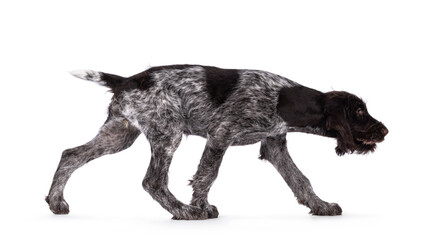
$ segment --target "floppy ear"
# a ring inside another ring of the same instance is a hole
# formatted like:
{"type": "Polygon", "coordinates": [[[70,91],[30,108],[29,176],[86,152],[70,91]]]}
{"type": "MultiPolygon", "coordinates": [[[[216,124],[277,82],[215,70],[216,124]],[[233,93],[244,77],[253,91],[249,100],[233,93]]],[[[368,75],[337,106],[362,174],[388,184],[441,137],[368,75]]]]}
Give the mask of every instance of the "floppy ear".
{"type": "Polygon", "coordinates": [[[337,155],[341,156],[347,153],[351,153],[355,150],[356,146],[348,120],[347,113],[348,104],[347,97],[343,94],[339,92],[332,92],[327,95],[324,109],[326,117],[326,130],[336,132],[337,136],[337,147],[335,148],[337,155]]]}

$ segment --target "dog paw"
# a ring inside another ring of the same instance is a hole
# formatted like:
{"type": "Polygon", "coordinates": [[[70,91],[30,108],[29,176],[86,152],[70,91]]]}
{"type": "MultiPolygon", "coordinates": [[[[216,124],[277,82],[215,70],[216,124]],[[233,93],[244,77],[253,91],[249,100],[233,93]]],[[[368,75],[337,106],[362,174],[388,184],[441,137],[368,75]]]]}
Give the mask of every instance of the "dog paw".
{"type": "Polygon", "coordinates": [[[201,209],[201,208],[195,206],[191,206],[187,205],[182,209],[175,211],[174,212],[172,219],[175,220],[203,220],[208,219],[208,213],[205,209],[201,209]]]}
{"type": "Polygon", "coordinates": [[[48,204],[51,211],[55,214],[60,215],[64,215],[69,213],[69,206],[67,202],[62,198],[49,198],[49,196],[45,199],[48,204]]]}
{"type": "Polygon", "coordinates": [[[219,216],[219,213],[216,206],[212,205],[211,205],[206,209],[208,216],[209,219],[216,218],[219,216]]]}
{"type": "Polygon", "coordinates": [[[311,209],[310,214],[314,215],[323,216],[335,216],[340,215],[342,214],[342,210],[340,206],[338,204],[334,203],[329,203],[323,202],[318,204],[317,204],[310,208],[311,209]]]}

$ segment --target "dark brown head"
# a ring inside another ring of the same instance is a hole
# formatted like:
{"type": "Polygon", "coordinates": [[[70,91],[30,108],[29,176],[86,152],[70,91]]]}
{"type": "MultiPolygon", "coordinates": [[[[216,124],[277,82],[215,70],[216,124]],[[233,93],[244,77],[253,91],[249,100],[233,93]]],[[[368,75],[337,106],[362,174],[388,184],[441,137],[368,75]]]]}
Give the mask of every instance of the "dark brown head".
{"type": "Polygon", "coordinates": [[[337,138],[337,142],[336,153],[340,156],[346,153],[351,153],[355,152],[359,154],[364,154],[372,152],[376,149],[376,144],[383,141],[385,136],[388,134],[388,129],[380,122],[375,119],[368,113],[366,105],[361,99],[354,95],[343,91],[333,91],[325,94],[324,111],[326,122],[326,129],[329,135],[337,138]]]}

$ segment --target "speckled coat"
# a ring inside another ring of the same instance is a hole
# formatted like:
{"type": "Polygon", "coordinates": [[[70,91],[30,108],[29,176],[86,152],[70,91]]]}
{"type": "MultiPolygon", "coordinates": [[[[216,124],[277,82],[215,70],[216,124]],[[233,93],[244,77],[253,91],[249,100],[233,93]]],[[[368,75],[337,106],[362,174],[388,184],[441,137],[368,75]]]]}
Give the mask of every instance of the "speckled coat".
{"type": "Polygon", "coordinates": [[[302,86],[283,77],[268,72],[255,70],[233,70],[194,65],[175,65],[152,68],[128,78],[105,73],[85,70],[73,71],[74,76],[99,83],[110,88],[114,94],[109,109],[109,117],[95,138],[84,145],[64,151],[49,193],[46,199],[52,211],[57,214],[68,214],[69,207],[63,196],[63,190],[69,178],[74,171],[86,163],[103,155],[115,153],[129,147],[142,132],[148,138],[151,148],[151,162],[142,183],[143,187],[161,206],[172,214],[174,219],[200,219],[215,218],[219,215],[217,208],[209,204],[207,199],[209,190],[217,176],[223,155],[230,145],[243,145],[261,142],[261,159],[265,159],[272,163],[290,187],[300,203],[310,208],[313,215],[340,215],[342,211],[337,204],[325,202],[315,195],[309,181],[294,164],[287,151],[286,132],[298,131],[339,138],[339,132],[327,129],[324,105],[325,94],[302,86]],[[194,191],[190,205],[178,201],[168,188],[168,171],[174,152],[178,148],[183,134],[197,135],[208,139],[198,169],[191,182],[194,191]]]}

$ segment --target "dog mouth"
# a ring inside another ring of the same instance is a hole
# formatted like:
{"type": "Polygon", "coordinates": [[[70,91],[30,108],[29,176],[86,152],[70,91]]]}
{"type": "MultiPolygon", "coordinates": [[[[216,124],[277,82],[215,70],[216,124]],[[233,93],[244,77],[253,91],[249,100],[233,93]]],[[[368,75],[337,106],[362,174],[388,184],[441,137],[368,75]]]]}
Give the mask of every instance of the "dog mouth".
{"type": "Polygon", "coordinates": [[[376,145],[374,144],[384,141],[382,140],[378,140],[368,139],[356,138],[356,140],[360,143],[364,145],[376,145]]]}

